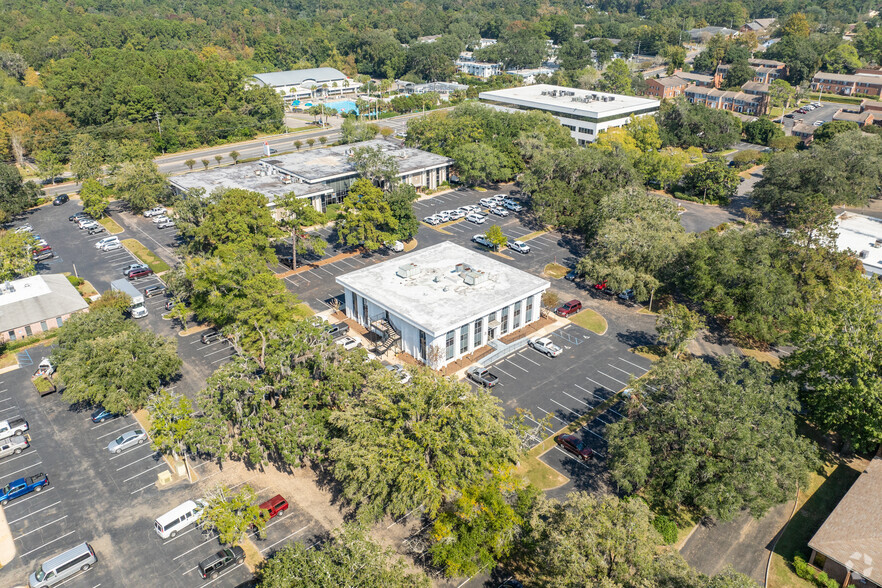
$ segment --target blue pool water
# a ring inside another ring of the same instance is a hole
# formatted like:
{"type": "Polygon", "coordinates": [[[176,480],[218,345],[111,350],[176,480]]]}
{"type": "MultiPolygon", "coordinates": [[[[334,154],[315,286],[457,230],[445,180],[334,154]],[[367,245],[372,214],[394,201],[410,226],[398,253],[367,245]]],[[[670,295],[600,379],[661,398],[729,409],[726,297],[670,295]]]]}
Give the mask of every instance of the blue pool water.
{"type": "Polygon", "coordinates": [[[359,112],[354,101],[348,100],[338,100],[340,101],[329,102],[325,103],[325,107],[337,110],[340,113],[352,112],[359,115],[359,112]]]}

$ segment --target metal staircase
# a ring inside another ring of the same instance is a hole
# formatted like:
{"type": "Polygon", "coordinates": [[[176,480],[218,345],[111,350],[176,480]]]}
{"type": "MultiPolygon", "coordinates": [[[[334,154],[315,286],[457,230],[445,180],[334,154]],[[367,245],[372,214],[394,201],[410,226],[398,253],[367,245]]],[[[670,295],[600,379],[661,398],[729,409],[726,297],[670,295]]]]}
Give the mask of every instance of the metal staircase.
{"type": "Polygon", "coordinates": [[[370,328],[381,337],[374,349],[374,353],[381,355],[390,349],[401,340],[401,334],[391,323],[388,319],[385,313],[370,317],[370,328]]]}

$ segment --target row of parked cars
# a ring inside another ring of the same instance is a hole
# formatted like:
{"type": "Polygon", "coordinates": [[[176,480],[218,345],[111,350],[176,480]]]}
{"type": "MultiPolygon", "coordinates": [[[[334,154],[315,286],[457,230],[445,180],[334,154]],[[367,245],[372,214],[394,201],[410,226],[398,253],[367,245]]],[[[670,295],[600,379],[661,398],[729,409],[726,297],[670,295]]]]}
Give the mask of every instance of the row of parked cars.
{"type": "MultiPolygon", "coordinates": [[[[507,247],[516,252],[523,254],[528,254],[531,250],[528,244],[521,241],[514,240],[507,242],[507,247]]],[[[485,234],[480,234],[472,237],[471,241],[493,250],[498,249],[497,245],[490,240],[485,234]]]]}
{"type": "Polygon", "coordinates": [[[152,221],[158,229],[162,229],[175,227],[175,223],[167,216],[168,210],[162,206],[158,206],[143,212],[143,216],[146,218],[152,218],[152,221]]]}
{"type": "Polygon", "coordinates": [[[29,248],[34,261],[38,262],[53,258],[54,253],[49,245],[41,235],[33,233],[33,228],[29,223],[16,228],[14,232],[18,234],[28,234],[32,237],[33,241],[29,248]]]}
{"type": "Polygon", "coordinates": [[[519,212],[523,210],[523,206],[516,200],[504,194],[497,195],[481,199],[478,205],[466,205],[453,210],[442,211],[423,219],[427,224],[436,225],[456,220],[463,219],[476,224],[483,224],[488,216],[482,212],[486,209],[490,214],[506,218],[512,212],[519,212]]]}

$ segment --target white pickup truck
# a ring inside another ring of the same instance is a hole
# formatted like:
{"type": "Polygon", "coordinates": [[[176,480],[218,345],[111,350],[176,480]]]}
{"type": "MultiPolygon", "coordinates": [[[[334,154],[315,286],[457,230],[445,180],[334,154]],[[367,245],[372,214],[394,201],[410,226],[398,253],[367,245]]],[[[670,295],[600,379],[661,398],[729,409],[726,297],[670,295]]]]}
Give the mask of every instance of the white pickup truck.
{"type": "Polygon", "coordinates": [[[28,423],[24,418],[17,418],[15,419],[0,421],[0,440],[17,435],[21,435],[30,429],[28,423]]]}

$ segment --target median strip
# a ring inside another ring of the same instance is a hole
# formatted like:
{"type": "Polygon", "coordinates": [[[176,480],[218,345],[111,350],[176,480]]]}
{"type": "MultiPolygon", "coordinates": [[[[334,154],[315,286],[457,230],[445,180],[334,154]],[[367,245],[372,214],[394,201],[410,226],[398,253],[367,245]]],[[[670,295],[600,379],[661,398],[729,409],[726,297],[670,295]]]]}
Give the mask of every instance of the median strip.
{"type": "Polygon", "coordinates": [[[155,274],[159,274],[170,269],[167,263],[162,260],[155,254],[147,248],[136,239],[125,239],[120,242],[142,262],[146,264],[155,274]]]}

